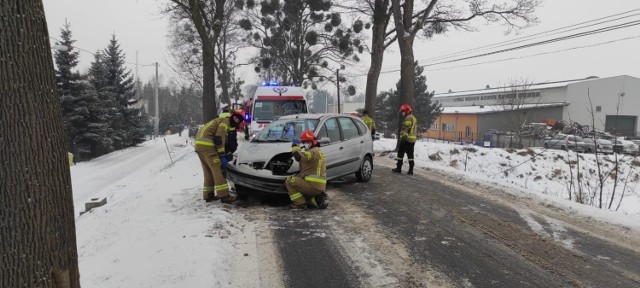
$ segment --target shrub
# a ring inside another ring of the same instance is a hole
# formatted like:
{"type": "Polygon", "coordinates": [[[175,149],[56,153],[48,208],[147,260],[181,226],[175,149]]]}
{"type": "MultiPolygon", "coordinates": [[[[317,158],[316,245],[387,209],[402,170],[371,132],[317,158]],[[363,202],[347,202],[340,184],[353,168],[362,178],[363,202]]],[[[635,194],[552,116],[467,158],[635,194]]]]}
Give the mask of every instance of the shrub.
{"type": "Polygon", "coordinates": [[[457,148],[453,148],[455,149],[450,150],[450,154],[453,155],[455,154],[459,154],[460,152],[457,148]]]}
{"type": "Polygon", "coordinates": [[[538,181],[542,179],[542,176],[538,176],[540,175],[537,176],[532,180],[537,181],[538,181]]]}
{"type": "Polygon", "coordinates": [[[429,155],[429,159],[433,161],[441,161],[442,159],[442,157],[441,157],[439,152],[434,153],[429,155]]]}
{"type": "Polygon", "coordinates": [[[455,160],[450,161],[450,164],[448,164],[452,167],[457,168],[458,166],[458,160],[453,159],[455,160]]]}
{"type": "Polygon", "coordinates": [[[505,151],[509,153],[512,153],[516,151],[515,149],[511,148],[507,148],[505,151]]]}
{"type": "MultiPolygon", "coordinates": [[[[474,153],[478,151],[476,148],[472,147],[466,147],[462,148],[462,149],[469,152],[474,153]]],[[[483,153],[483,155],[485,154],[487,153],[483,153]]]]}

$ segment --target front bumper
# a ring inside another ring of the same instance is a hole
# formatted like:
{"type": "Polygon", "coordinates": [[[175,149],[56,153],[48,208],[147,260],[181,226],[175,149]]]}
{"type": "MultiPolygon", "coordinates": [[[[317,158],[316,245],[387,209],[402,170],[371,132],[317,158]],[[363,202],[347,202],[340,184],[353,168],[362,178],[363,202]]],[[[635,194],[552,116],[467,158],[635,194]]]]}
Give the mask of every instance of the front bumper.
{"type": "MultiPolygon", "coordinates": [[[[232,182],[234,186],[242,186],[251,189],[266,193],[277,194],[287,194],[285,183],[287,176],[257,175],[256,170],[255,170],[247,165],[242,165],[236,166],[232,165],[228,165],[226,169],[227,173],[227,179],[232,182]]],[[[270,173],[270,170],[260,170],[261,172],[270,173]]]]}

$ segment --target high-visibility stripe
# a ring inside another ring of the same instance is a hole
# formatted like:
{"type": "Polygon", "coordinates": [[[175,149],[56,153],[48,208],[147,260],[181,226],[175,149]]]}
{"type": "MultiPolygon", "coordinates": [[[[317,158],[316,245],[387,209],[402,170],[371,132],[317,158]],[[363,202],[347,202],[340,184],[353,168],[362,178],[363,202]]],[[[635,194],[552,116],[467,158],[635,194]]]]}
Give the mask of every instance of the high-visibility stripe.
{"type": "Polygon", "coordinates": [[[291,195],[290,196],[290,200],[293,201],[294,201],[304,196],[302,194],[298,192],[299,193],[295,193],[291,195]]]}
{"type": "Polygon", "coordinates": [[[216,185],[215,188],[216,191],[227,190],[228,190],[229,186],[227,182],[226,184],[216,185]]]}
{"type": "Polygon", "coordinates": [[[396,160],[403,160],[403,158],[397,157],[396,156],[396,160]]]}
{"type": "Polygon", "coordinates": [[[310,182],[321,183],[326,184],[327,181],[325,177],[314,175],[309,175],[304,178],[305,180],[310,182]]]}
{"type": "Polygon", "coordinates": [[[311,160],[312,158],[312,153],[308,151],[306,151],[302,153],[306,156],[307,160],[311,160]]]}
{"type": "Polygon", "coordinates": [[[216,150],[220,153],[224,153],[225,152],[225,148],[224,147],[220,147],[216,150]]]}
{"type": "Polygon", "coordinates": [[[213,162],[215,163],[219,163],[220,161],[220,159],[216,157],[214,157],[213,162]]]}
{"type": "Polygon", "coordinates": [[[228,132],[229,130],[228,124],[227,126],[225,123],[220,123],[219,126],[223,127],[225,130],[226,131],[228,132]]]}
{"type": "Polygon", "coordinates": [[[321,175],[321,170],[323,165],[326,161],[326,157],[325,156],[322,152],[323,151],[319,151],[320,159],[319,159],[316,171],[316,175],[321,175]]]}
{"type": "Polygon", "coordinates": [[[203,141],[195,141],[195,144],[198,145],[209,146],[213,147],[214,145],[214,144],[209,142],[203,141]]]}
{"type": "Polygon", "coordinates": [[[213,140],[209,138],[198,137],[197,136],[196,141],[208,142],[213,143],[213,140]]]}
{"type": "Polygon", "coordinates": [[[296,145],[297,146],[293,146],[292,148],[292,152],[297,152],[301,150],[301,149],[300,147],[296,145]]]}
{"type": "Polygon", "coordinates": [[[198,137],[203,137],[205,132],[209,129],[209,127],[213,125],[215,121],[216,120],[213,120],[209,122],[202,127],[197,136],[198,137]]]}
{"type": "Polygon", "coordinates": [[[316,197],[314,197],[311,199],[311,203],[312,205],[317,207],[318,205],[316,199],[316,197]]]}
{"type": "Polygon", "coordinates": [[[203,187],[203,192],[207,192],[215,190],[214,189],[214,187],[210,186],[207,186],[203,187]]]}

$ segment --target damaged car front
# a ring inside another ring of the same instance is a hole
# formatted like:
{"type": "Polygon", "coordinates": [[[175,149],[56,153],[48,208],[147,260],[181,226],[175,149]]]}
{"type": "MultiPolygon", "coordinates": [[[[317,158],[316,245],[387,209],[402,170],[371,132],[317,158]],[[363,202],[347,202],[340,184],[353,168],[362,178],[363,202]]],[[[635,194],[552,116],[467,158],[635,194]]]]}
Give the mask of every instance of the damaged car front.
{"type": "Polygon", "coordinates": [[[227,167],[227,178],[237,193],[242,193],[244,188],[248,188],[269,193],[287,193],[284,184],[286,177],[299,173],[299,167],[297,162],[292,159],[291,144],[293,139],[300,138],[302,131],[309,129],[315,132],[319,119],[288,118],[283,119],[272,122],[268,127],[264,129],[249,142],[241,146],[235,154],[234,158],[227,167]]]}

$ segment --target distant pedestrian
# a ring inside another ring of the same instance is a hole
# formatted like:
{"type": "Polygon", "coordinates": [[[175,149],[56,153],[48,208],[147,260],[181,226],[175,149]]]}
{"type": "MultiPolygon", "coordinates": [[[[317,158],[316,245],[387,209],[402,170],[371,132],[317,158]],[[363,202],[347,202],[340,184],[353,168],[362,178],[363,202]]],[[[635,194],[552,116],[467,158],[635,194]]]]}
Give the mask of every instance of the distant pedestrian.
{"type": "Polygon", "coordinates": [[[401,106],[400,111],[404,118],[401,124],[401,128],[400,141],[398,152],[396,160],[397,160],[396,168],[391,170],[396,173],[401,173],[401,169],[403,164],[404,154],[406,153],[408,158],[409,166],[409,170],[406,174],[413,175],[414,162],[414,151],[415,143],[417,138],[416,135],[417,119],[412,114],[412,110],[410,106],[406,104],[401,106]]]}

